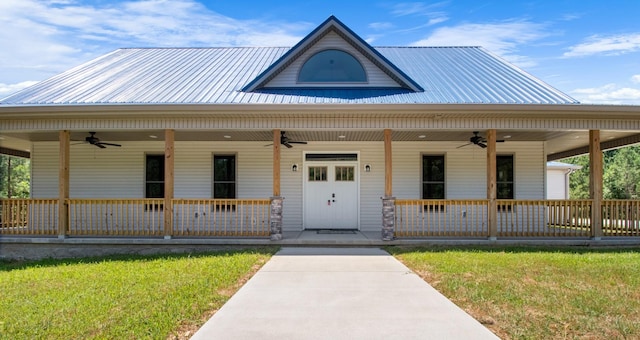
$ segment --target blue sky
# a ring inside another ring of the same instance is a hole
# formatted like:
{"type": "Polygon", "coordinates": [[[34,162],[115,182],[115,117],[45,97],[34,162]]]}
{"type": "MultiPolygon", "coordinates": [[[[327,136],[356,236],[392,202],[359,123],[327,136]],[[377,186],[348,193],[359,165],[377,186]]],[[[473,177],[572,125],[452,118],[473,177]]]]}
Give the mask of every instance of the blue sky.
{"type": "Polygon", "coordinates": [[[446,1],[402,2],[383,0],[353,1],[263,1],[146,0],[142,1],[83,0],[0,0],[0,98],[120,47],[283,46],[292,46],[329,16],[334,15],[373,46],[427,45],[432,46],[461,45],[482,46],[584,103],[609,104],[640,104],[640,0],[510,1],[452,0],[446,1]]]}

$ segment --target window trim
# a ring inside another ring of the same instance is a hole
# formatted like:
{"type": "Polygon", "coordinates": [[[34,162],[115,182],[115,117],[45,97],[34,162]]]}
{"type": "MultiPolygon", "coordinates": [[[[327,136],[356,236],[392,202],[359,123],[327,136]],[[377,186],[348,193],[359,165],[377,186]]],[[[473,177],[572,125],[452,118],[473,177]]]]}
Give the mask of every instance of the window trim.
{"type": "MultiPolygon", "coordinates": [[[[161,157],[162,161],[160,163],[162,167],[162,172],[165,172],[165,153],[150,152],[144,154],[144,172],[143,195],[145,199],[164,199],[166,194],[164,191],[165,178],[163,176],[162,181],[150,181],[153,183],[162,183],[163,187],[163,197],[148,197],[147,188],[147,184],[151,183],[147,179],[147,171],[148,157],[151,156],[157,157],[161,157]]],[[[145,204],[145,211],[163,211],[164,207],[164,204],[145,204]]]]}
{"type": "Polygon", "coordinates": [[[516,197],[516,160],[514,154],[496,154],[496,175],[495,173],[496,179],[496,199],[502,200],[515,199],[516,197]],[[498,157],[510,157],[512,164],[512,181],[502,181],[502,182],[498,180],[499,176],[498,175],[498,157]],[[512,197],[508,198],[502,198],[498,197],[498,185],[501,183],[506,183],[506,184],[510,183],[512,186],[512,197]]]}
{"type": "Polygon", "coordinates": [[[211,197],[214,199],[238,199],[238,153],[230,153],[226,152],[222,153],[218,153],[214,152],[211,159],[211,197]],[[224,181],[220,182],[220,181],[216,182],[215,177],[215,161],[216,157],[233,157],[235,162],[234,171],[234,181],[224,181]],[[215,197],[215,183],[234,183],[234,198],[225,198],[215,197]]]}
{"type": "MultiPolygon", "coordinates": [[[[446,153],[421,153],[420,158],[420,199],[425,200],[445,200],[447,196],[447,160],[446,153]],[[424,183],[441,183],[439,182],[424,182],[424,165],[425,157],[443,157],[444,174],[444,178],[442,182],[444,188],[443,192],[444,196],[443,198],[424,198],[424,183]]],[[[432,204],[428,204],[423,206],[424,211],[427,211],[433,213],[445,213],[445,205],[443,204],[436,205],[432,204]]]]}
{"type": "Polygon", "coordinates": [[[442,183],[444,188],[443,193],[445,197],[436,199],[446,199],[447,195],[447,158],[445,153],[422,153],[420,156],[420,199],[430,199],[428,198],[424,198],[424,183],[442,183]],[[444,178],[442,182],[438,181],[439,182],[431,181],[425,181],[423,176],[424,164],[425,157],[443,157],[444,174],[444,178]]]}

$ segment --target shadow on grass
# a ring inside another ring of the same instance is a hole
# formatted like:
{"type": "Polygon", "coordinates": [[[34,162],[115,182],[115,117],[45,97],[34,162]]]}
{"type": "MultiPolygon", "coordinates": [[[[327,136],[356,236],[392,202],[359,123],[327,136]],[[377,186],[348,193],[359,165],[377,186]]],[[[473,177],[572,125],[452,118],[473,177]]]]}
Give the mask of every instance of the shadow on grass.
{"type": "Polygon", "coordinates": [[[600,253],[640,253],[640,246],[592,247],[594,246],[497,246],[493,245],[445,246],[388,246],[383,249],[393,255],[414,252],[461,252],[494,253],[562,253],[577,254],[600,253]]]}
{"type": "Polygon", "coordinates": [[[160,259],[173,260],[171,259],[199,258],[213,256],[228,256],[241,253],[256,253],[274,255],[279,249],[279,247],[271,246],[262,246],[260,247],[253,247],[237,249],[232,249],[198,252],[172,253],[145,255],[113,255],[94,257],[55,259],[52,258],[39,260],[0,260],[0,272],[4,272],[32,268],[54,267],[78,264],[91,264],[107,262],[148,262],[160,259]]]}

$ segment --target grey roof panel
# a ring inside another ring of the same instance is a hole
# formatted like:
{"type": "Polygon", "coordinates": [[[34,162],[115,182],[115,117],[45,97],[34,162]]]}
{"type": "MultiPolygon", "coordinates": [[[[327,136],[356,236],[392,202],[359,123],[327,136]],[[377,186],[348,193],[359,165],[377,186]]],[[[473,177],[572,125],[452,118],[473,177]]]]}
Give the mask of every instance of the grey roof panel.
{"type": "Polygon", "coordinates": [[[134,48],[117,50],[34,85],[0,101],[1,106],[105,104],[319,104],[327,103],[406,104],[412,103],[439,104],[451,103],[460,104],[577,104],[574,99],[479,47],[377,47],[377,51],[422,87],[424,93],[403,89],[356,88],[327,88],[323,89],[295,88],[264,88],[251,92],[243,92],[242,88],[247,85],[289,50],[289,48],[243,47],[237,48],[134,48]]]}

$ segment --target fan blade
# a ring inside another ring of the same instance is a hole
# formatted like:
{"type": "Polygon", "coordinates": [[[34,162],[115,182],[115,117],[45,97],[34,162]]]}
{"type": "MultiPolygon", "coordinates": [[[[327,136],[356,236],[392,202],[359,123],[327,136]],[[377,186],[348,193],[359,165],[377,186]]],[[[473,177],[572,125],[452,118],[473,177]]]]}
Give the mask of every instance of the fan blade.
{"type": "Polygon", "coordinates": [[[286,142],[282,144],[284,145],[288,148],[292,148],[292,145],[289,144],[289,142],[286,142]]]}
{"type": "Polygon", "coordinates": [[[487,145],[482,143],[480,143],[476,144],[482,148],[487,148],[487,145]]]}
{"type": "Polygon", "coordinates": [[[299,144],[307,144],[307,142],[305,141],[288,141],[288,143],[299,144]]]}
{"type": "Polygon", "coordinates": [[[100,143],[96,143],[92,144],[95,145],[97,147],[102,148],[106,148],[106,146],[105,146],[100,143]]]}
{"type": "Polygon", "coordinates": [[[467,146],[473,143],[469,142],[469,143],[458,146],[457,149],[467,146]]]}
{"type": "Polygon", "coordinates": [[[506,141],[505,140],[496,140],[497,143],[501,143],[506,141]]]}
{"type": "Polygon", "coordinates": [[[118,147],[122,147],[121,146],[120,144],[110,143],[104,142],[100,142],[95,144],[106,145],[118,147]]]}
{"type": "Polygon", "coordinates": [[[264,147],[271,146],[274,144],[272,143],[264,145],[264,147]]]}

